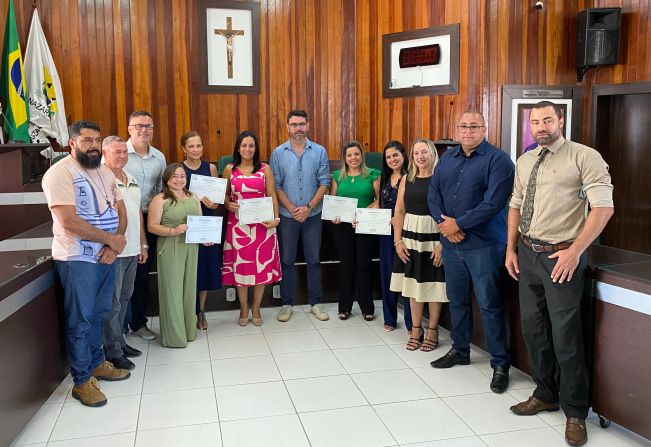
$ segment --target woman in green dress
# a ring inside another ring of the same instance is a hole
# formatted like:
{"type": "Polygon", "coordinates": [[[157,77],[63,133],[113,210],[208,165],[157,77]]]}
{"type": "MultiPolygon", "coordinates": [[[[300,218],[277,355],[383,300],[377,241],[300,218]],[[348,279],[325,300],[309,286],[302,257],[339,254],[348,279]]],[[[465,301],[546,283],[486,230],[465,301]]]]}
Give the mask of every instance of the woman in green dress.
{"type": "Polygon", "coordinates": [[[155,196],[149,205],[148,228],[151,233],[158,235],[157,250],[157,266],[161,343],[167,347],[185,347],[189,341],[193,341],[197,336],[195,309],[198,245],[185,243],[185,235],[188,215],[201,215],[200,200],[186,188],[186,174],[180,162],[169,165],[162,174],[163,191],[155,196]]]}
{"type": "MultiPolygon", "coordinates": [[[[340,260],[340,274],[339,319],[346,320],[350,315],[355,295],[365,320],[370,321],[374,320],[374,306],[372,294],[371,267],[371,261],[373,249],[378,243],[375,235],[363,234],[356,234],[352,224],[335,219],[332,228],[335,244],[340,260]]],[[[358,199],[357,208],[377,208],[379,203],[380,171],[366,166],[361,145],[356,140],[345,144],[342,150],[343,168],[334,172],[330,191],[331,195],[354,198],[358,199]]]]}

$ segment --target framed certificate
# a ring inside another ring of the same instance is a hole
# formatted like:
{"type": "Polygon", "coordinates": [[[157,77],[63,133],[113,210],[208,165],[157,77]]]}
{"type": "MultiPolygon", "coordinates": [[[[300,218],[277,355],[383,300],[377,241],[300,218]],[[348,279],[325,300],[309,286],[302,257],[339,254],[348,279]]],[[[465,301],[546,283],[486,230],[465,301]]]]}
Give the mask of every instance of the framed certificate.
{"type": "Polygon", "coordinates": [[[215,203],[224,204],[225,196],[228,181],[226,179],[209,176],[205,176],[196,174],[193,174],[190,181],[189,190],[197,195],[200,199],[206,197],[215,203]]]}
{"type": "Polygon", "coordinates": [[[240,224],[255,224],[274,220],[273,201],[271,197],[261,197],[263,198],[245,199],[239,201],[238,218],[240,224]]]}
{"type": "Polygon", "coordinates": [[[322,216],[322,220],[334,220],[338,218],[343,222],[353,223],[357,207],[358,199],[329,195],[325,195],[323,199],[322,216]]]}
{"type": "Polygon", "coordinates": [[[360,234],[391,235],[391,209],[375,208],[358,208],[356,212],[356,224],[355,233],[360,234]]]}
{"type": "Polygon", "coordinates": [[[220,216],[187,216],[187,222],[188,228],[185,234],[186,236],[186,243],[211,243],[219,244],[221,241],[221,237],[223,218],[220,216]]]}

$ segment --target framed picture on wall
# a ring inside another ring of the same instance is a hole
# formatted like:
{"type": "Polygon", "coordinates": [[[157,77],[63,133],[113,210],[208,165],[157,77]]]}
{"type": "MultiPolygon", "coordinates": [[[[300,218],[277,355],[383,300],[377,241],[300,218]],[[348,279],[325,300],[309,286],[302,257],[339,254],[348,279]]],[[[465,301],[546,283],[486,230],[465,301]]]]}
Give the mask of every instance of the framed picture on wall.
{"type": "Polygon", "coordinates": [[[459,24],[452,24],[424,29],[401,32],[383,35],[382,40],[382,90],[384,98],[416,96],[426,96],[446,94],[456,94],[459,90],[459,24]]]}
{"type": "Polygon", "coordinates": [[[535,104],[541,101],[549,101],[559,106],[564,123],[562,130],[563,137],[579,142],[581,138],[582,104],[583,88],[579,87],[551,86],[504,86],[502,102],[502,131],[501,148],[510,154],[511,159],[515,162],[519,156],[537,146],[530,131],[529,120],[531,110],[535,104]]]}
{"type": "Polygon", "coordinates": [[[199,0],[199,16],[198,21],[201,75],[201,91],[211,93],[247,93],[256,94],[260,92],[260,3],[225,0],[199,0]]]}

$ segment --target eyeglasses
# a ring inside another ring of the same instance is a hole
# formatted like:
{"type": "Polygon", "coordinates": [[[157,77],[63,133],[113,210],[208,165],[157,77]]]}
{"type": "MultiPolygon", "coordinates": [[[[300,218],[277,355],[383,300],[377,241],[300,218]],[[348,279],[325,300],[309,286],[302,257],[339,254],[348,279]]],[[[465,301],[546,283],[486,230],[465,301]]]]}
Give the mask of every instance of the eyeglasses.
{"type": "Polygon", "coordinates": [[[289,126],[293,129],[300,128],[298,127],[303,127],[307,126],[307,122],[302,122],[300,123],[288,123],[289,126]]]}
{"type": "Polygon", "coordinates": [[[152,124],[133,124],[135,125],[130,125],[130,127],[133,127],[140,131],[143,130],[152,130],[154,129],[154,125],[152,124]]]}
{"type": "Polygon", "coordinates": [[[469,126],[465,125],[458,125],[456,127],[459,132],[462,133],[470,131],[471,133],[475,133],[484,128],[486,126],[473,125],[469,126]]]}

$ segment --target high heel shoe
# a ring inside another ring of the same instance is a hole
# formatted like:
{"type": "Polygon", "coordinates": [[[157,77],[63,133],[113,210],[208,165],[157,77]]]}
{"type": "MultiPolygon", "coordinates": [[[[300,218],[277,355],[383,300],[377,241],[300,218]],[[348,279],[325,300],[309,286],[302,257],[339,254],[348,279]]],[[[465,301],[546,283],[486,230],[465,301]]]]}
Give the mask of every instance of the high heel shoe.
{"type": "Polygon", "coordinates": [[[424,352],[430,352],[434,350],[438,345],[439,341],[438,330],[438,326],[433,327],[427,327],[428,335],[430,331],[435,335],[435,339],[430,339],[432,338],[425,337],[419,349],[424,352]]]}
{"type": "Polygon", "coordinates": [[[206,318],[205,311],[201,309],[200,316],[202,327],[203,330],[207,330],[208,326],[207,320],[206,318]]]}

